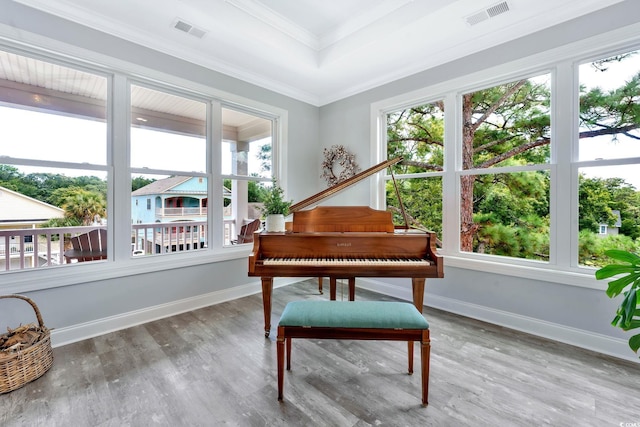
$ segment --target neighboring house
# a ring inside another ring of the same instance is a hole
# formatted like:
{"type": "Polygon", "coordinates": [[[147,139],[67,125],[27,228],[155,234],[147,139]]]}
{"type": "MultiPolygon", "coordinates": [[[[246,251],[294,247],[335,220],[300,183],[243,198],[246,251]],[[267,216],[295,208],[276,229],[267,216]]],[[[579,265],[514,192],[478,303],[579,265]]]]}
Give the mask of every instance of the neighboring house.
{"type": "MultiPolygon", "coordinates": [[[[64,210],[55,206],[51,205],[0,186],[0,231],[5,230],[26,230],[36,228],[40,225],[45,223],[51,219],[64,217],[64,210]]],[[[20,235],[22,235],[24,255],[25,260],[33,267],[33,236],[20,233],[17,236],[13,233],[9,234],[0,234],[0,258],[2,265],[6,258],[7,249],[10,254],[15,254],[16,262],[19,261],[19,251],[21,250],[20,235]]]]}
{"type": "MultiPolygon", "coordinates": [[[[133,192],[132,193],[132,224],[144,224],[195,221],[206,222],[208,205],[207,190],[207,179],[202,177],[175,176],[155,181],[133,192]]],[[[178,244],[183,250],[188,243],[181,243],[179,239],[189,239],[184,233],[200,232],[198,239],[201,246],[205,245],[204,226],[200,230],[196,227],[183,227],[171,228],[171,233],[178,235],[178,244]]],[[[174,247],[169,249],[166,243],[159,243],[160,239],[164,242],[165,237],[159,238],[159,228],[153,238],[154,243],[153,247],[147,244],[147,251],[159,253],[163,250],[160,246],[165,246],[165,250],[176,250],[175,244],[168,244],[174,247]]],[[[225,223],[225,230],[228,240],[233,232],[233,219],[227,219],[225,223]]],[[[133,251],[140,250],[145,246],[135,235],[133,251]]],[[[226,200],[231,198],[231,193],[229,189],[223,187],[223,196],[226,200]]],[[[145,240],[151,241],[152,236],[148,230],[146,233],[133,233],[137,236],[147,235],[145,240]]],[[[230,206],[225,208],[225,218],[231,218],[230,206]]]]}
{"type": "Polygon", "coordinates": [[[179,221],[206,221],[208,204],[207,193],[207,179],[202,177],[175,176],[155,181],[137,190],[132,193],[132,224],[164,223],[179,221]]]}
{"type": "Polygon", "coordinates": [[[134,254],[143,253],[160,253],[164,252],[189,249],[196,246],[200,248],[206,246],[206,236],[205,227],[202,222],[206,222],[208,205],[207,190],[207,179],[202,177],[175,176],[155,181],[132,192],[132,206],[131,211],[133,228],[132,243],[132,250],[134,254]],[[202,227],[193,226],[138,228],[137,224],[169,223],[173,222],[201,222],[202,227]]]}
{"type": "Polygon", "coordinates": [[[613,210],[611,211],[616,218],[615,223],[611,226],[605,223],[601,223],[599,226],[599,235],[619,235],[619,229],[621,226],[621,216],[619,210],[613,210]]]}
{"type": "Polygon", "coordinates": [[[60,208],[35,199],[5,188],[0,186],[0,229],[21,229],[34,228],[41,224],[45,223],[51,219],[64,217],[64,210],[60,208]]]}

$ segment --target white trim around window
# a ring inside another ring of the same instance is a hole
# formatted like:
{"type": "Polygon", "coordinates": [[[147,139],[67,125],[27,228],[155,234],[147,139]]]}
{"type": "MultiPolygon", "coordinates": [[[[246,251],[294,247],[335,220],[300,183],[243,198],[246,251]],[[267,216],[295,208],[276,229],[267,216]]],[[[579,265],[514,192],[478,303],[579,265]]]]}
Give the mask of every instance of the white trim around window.
{"type": "MultiPolygon", "coordinates": [[[[421,105],[440,100],[445,101],[445,155],[443,179],[443,248],[439,251],[445,258],[445,265],[500,274],[596,289],[605,289],[607,285],[594,279],[594,269],[577,266],[577,217],[578,213],[577,202],[578,186],[577,169],[597,162],[577,162],[578,86],[578,66],[582,62],[640,49],[640,23],[608,33],[488,69],[373,103],[370,110],[372,164],[386,159],[385,124],[386,113],[412,105],[421,105]],[[549,169],[553,182],[550,198],[552,225],[550,235],[550,259],[549,263],[463,252],[459,252],[459,178],[461,174],[477,173],[482,171],[461,171],[458,166],[461,114],[456,107],[462,94],[522,78],[551,72],[552,76],[552,141],[573,141],[566,145],[553,144],[551,148],[551,164],[535,165],[533,169],[549,169]]],[[[374,207],[384,210],[384,176],[378,175],[371,182],[371,199],[374,207]]],[[[640,163],[640,159],[624,159],[612,161],[619,164],[640,163]]]]}

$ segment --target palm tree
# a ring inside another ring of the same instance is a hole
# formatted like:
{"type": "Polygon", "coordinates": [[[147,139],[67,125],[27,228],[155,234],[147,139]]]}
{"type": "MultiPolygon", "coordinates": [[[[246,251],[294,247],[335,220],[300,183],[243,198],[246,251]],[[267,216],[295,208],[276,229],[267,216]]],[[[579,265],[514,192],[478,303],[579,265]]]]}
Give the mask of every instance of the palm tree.
{"type": "Polygon", "coordinates": [[[103,196],[97,193],[81,189],[78,189],[67,197],[62,207],[65,211],[65,217],[79,219],[83,225],[90,225],[96,216],[105,217],[106,215],[106,203],[103,196]]]}

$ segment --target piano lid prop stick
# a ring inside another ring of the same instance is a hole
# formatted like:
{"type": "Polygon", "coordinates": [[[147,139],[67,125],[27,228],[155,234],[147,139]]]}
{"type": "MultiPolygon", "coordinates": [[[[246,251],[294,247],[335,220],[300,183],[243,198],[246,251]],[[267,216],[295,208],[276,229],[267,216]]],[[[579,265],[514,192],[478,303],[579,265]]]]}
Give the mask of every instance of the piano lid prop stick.
{"type": "Polygon", "coordinates": [[[404,221],[404,229],[408,229],[409,228],[409,224],[407,215],[403,204],[401,201],[402,200],[400,194],[395,178],[394,174],[392,173],[391,175],[395,191],[397,198],[400,203],[399,203],[404,221]]]}
{"type": "Polygon", "coordinates": [[[293,213],[311,205],[317,204],[322,200],[328,197],[336,194],[345,189],[349,186],[371,175],[397,163],[403,160],[402,156],[396,158],[384,161],[337,184],[327,189],[291,206],[289,212],[293,213]]]}

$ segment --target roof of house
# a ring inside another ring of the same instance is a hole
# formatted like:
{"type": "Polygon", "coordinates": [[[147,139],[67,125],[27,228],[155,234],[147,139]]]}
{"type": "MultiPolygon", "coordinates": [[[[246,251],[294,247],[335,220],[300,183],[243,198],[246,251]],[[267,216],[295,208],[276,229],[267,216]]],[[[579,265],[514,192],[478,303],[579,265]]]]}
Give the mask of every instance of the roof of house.
{"type": "Polygon", "coordinates": [[[150,195],[163,194],[169,192],[178,185],[183,183],[193,178],[189,176],[173,176],[168,178],[158,180],[151,183],[132,192],[132,196],[139,196],[150,195]]]}
{"type": "Polygon", "coordinates": [[[0,186],[0,223],[5,223],[18,222],[22,223],[29,222],[45,222],[53,218],[60,218],[64,217],[64,210],[60,208],[46,203],[0,186]]]}
{"type": "MultiPolygon", "coordinates": [[[[155,181],[132,192],[132,197],[163,194],[171,193],[176,194],[202,194],[206,195],[206,191],[195,190],[192,188],[184,188],[177,190],[175,189],[181,185],[195,178],[190,176],[175,176],[155,181]]],[[[231,193],[229,189],[223,186],[223,196],[227,198],[231,198],[231,193]]],[[[205,179],[205,188],[206,186],[206,177],[205,179]]]]}

